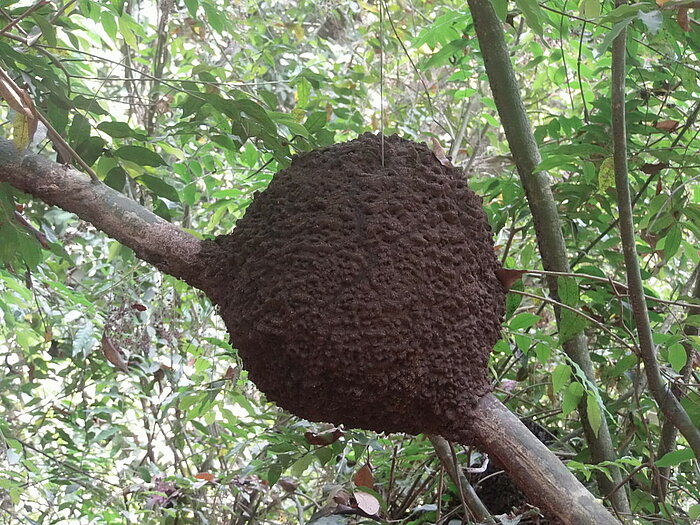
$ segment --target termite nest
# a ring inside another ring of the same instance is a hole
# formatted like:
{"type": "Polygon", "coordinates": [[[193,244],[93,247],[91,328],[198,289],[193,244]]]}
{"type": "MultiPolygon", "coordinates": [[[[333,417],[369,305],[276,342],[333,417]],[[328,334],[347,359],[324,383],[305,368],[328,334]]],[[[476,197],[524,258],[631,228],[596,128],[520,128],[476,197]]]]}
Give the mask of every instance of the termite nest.
{"type": "Polygon", "coordinates": [[[478,399],[492,389],[486,373],[489,354],[499,336],[506,295],[496,273],[501,267],[495,255],[491,231],[479,197],[468,188],[461,170],[442,164],[426,146],[394,136],[384,138],[366,133],[355,140],[295,156],[290,166],[276,174],[266,190],[258,194],[232,232],[209,243],[212,294],[251,379],[271,401],[305,419],[387,432],[436,433],[462,441],[468,437],[469,415],[478,399]]]}

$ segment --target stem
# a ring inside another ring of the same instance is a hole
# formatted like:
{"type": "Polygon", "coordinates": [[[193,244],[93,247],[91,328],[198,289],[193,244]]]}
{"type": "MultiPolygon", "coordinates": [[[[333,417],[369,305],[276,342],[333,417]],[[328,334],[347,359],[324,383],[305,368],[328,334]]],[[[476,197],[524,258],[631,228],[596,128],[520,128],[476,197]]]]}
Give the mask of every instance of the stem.
{"type": "Polygon", "coordinates": [[[439,459],[445,469],[453,482],[457,487],[463,497],[464,502],[476,519],[483,523],[497,523],[488,510],[480,499],[462,471],[453,460],[449,443],[447,440],[440,436],[434,435],[427,436],[432,444],[439,459]]]}
{"type": "MultiPolygon", "coordinates": [[[[683,344],[687,357],[687,362],[681,370],[678,383],[671,387],[673,394],[679,398],[684,395],[681,384],[686,384],[690,379],[693,368],[695,350],[686,340],[683,344]]],[[[663,423],[660,443],[658,448],[657,457],[662,457],[667,453],[673,451],[675,447],[677,435],[677,428],[668,420],[663,423]]],[[[663,467],[659,468],[660,481],[655,491],[660,500],[664,500],[668,485],[667,481],[671,473],[671,467],[663,467]]],[[[700,265],[695,270],[695,284],[693,293],[693,297],[700,300],[700,265]]],[[[700,335],[700,330],[695,326],[689,323],[684,328],[684,334],[689,337],[700,335]]],[[[695,315],[700,315],[700,306],[696,305],[690,305],[687,312],[688,317],[695,315]]]]}
{"type": "Polygon", "coordinates": [[[625,116],[626,28],[614,40],[612,46],[612,114],[613,152],[615,179],[618,203],[619,225],[627,277],[628,292],[639,341],[640,351],[650,391],[664,415],[678,429],[688,442],[696,457],[700,459],[700,431],[693,423],[676,397],[669,389],[662,378],[656,355],[643,287],[637,251],[627,164],[627,140],[625,116]]]}
{"type": "Polygon", "coordinates": [[[619,525],[619,523],[605,508],[576,478],[556,456],[528,430],[522,422],[490,393],[481,398],[473,415],[474,420],[471,426],[479,446],[503,467],[519,488],[523,491],[530,501],[567,525],[595,524],[600,525],[619,525]]]}
{"type": "MultiPolygon", "coordinates": [[[[541,159],[537,144],[524,108],[518,85],[505,41],[501,22],[496,14],[490,1],[468,0],[490,85],[498,111],[528,202],[533,217],[539,250],[544,268],[549,271],[570,272],[570,268],[560,224],[559,216],[546,173],[534,171],[541,159]]],[[[578,408],[593,463],[615,461],[617,457],[605,417],[596,435],[588,421],[585,396],[578,408]]],[[[596,380],[585,337],[579,334],[563,344],[563,348],[568,357],[580,367],[591,382],[596,380]]],[[[619,468],[610,466],[611,480],[601,473],[596,474],[596,480],[602,493],[609,493],[623,480],[619,468]]],[[[622,514],[631,512],[624,489],[614,493],[611,501],[615,509],[622,514]]],[[[556,276],[548,276],[547,281],[550,294],[554,300],[558,300],[556,276]]],[[[555,315],[560,324],[560,308],[555,307],[555,315]]]]}
{"type": "Polygon", "coordinates": [[[202,252],[203,243],[192,235],[159,217],[126,196],[74,169],[58,164],[38,155],[19,155],[11,141],[0,139],[0,182],[5,182],[50,204],[75,214],[133,250],[137,256],[164,272],[181,279],[198,288],[204,289],[204,258],[202,252]]]}

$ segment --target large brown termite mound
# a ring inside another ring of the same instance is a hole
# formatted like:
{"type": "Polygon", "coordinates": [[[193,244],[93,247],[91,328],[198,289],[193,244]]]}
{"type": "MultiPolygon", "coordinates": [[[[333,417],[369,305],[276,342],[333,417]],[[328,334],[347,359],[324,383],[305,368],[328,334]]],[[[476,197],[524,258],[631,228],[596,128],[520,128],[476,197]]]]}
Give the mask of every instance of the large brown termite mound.
{"type": "Polygon", "coordinates": [[[505,294],[496,274],[500,268],[494,255],[491,235],[479,198],[467,189],[459,171],[442,165],[426,147],[395,137],[381,139],[365,134],[357,140],[297,156],[289,168],[278,173],[266,191],[258,195],[231,235],[204,242],[157,216],[110,187],[38,155],[19,154],[12,143],[0,139],[0,181],[75,213],[133,249],[138,257],[204,291],[219,307],[231,336],[255,382],[274,401],[302,417],[381,431],[432,432],[463,442],[474,442],[502,466],[528,499],[568,525],[618,523],[550,451],[490,392],[486,362],[498,336],[505,294]]]}
{"type": "Polygon", "coordinates": [[[256,197],[232,233],[218,238],[212,278],[221,285],[213,295],[251,378],[272,401],[304,418],[387,432],[436,433],[464,441],[469,438],[467,416],[490,387],[487,377],[487,360],[499,333],[504,307],[504,290],[495,272],[501,267],[494,254],[492,236],[480,198],[467,187],[460,169],[443,166],[426,146],[393,136],[385,138],[383,148],[379,137],[365,133],[359,139],[296,156],[290,167],[277,173],[267,189],[256,197]]]}

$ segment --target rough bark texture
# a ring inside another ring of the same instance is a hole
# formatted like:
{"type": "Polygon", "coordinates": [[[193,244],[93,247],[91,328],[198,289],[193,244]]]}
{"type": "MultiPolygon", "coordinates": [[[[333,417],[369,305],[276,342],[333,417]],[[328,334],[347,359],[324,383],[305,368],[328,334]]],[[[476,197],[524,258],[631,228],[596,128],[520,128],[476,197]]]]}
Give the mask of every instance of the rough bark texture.
{"type": "Polygon", "coordinates": [[[204,259],[200,257],[202,245],[197,238],[152,213],[124,195],[76,170],[58,164],[38,155],[19,155],[11,142],[0,139],[0,182],[5,182],[50,204],[76,214],[113,238],[134,250],[136,255],[166,273],[184,280],[193,286],[201,288],[204,259]]]}
{"type": "MultiPolygon", "coordinates": [[[[501,24],[490,1],[468,0],[490,85],[501,121],[523,185],[534,221],[538,245],[544,269],[549,271],[570,272],[570,268],[555,201],[552,194],[547,173],[534,171],[541,160],[537,144],[524,108],[506,44],[501,24]]],[[[605,417],[596,435],[588,423],[585,397],[584,395],[578,409],[593,462],[615,461],[617,457],[605,417]]],[[[585,337],[580,334],[563,344],[564,351],[584,372],[590,381],[596,381],[585,337]]],[[[611,480],[599,473],[596,478],[602,493],[609,494],[622,482],[622,476],[618,468],[610,466],[611,480]]],[[[611,502],[618,512],[629,513],[629,505],[624,488],[612,493],[611,502]]],[[[556,277],[550,276],[547,280],[550,295],[558,301],[556,277]]],[[[560,322],[560,310],[555,308],[556,319],[560,322]]]]}
{"type": "Polygon", "coordinates": [[[480,198],[467,188],[460,170],[442,165],[427,147],[394,136],[385,138],[383,167],[379,137],[367,133],[356,140],[298,156],[290,167],[278,173],[265,192],[258,194],[232,233],[217,239],[210,279],[224,284],[214,295],[235,345],[256,385],[279,405],[304,418],[387,432],[436,433],[468,441],[468,415],[480,397],[491,390],[486,367],[490,352],[498,338],[504,307],[504,291],[496,273],[500,266],[494,253],[492,236],[480,198]]]}
{"type": "Polygon", "coordinates": [[[548,450],[546,446],[533,435],[522,422],[492,395],[488,394],[481,399],[474,414],[473,428],[480,447],[502,465],[528,499],[553,517],[568,525],[619,525],[618,521],[611,516],[608,512],[568,470],[565,465],[548,450]]]}

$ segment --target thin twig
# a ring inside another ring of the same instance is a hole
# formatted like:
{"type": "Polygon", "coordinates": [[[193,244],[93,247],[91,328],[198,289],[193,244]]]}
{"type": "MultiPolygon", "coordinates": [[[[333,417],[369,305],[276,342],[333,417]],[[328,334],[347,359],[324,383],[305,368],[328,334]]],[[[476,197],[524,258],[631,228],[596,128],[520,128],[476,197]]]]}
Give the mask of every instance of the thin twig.
{"type": "Polygon", "coordinates": [[[550,298],[519,290],[511,289],[509,292],[543,301],[568,310],[586,319],[600,328],[607,333],[614,339],[622,345],[631,350],[632,352],[637,353],[637,349],[612,332],[607,326],[581,311],[576,308],[550,298]]]}
{"type": "Polygon", "coordinates": [[[29,8],[23,13],[0,30],[0,36],[5,36],[8,31],[9,31],[21,21],[43,6],[51,3],[50,0],[41,0],[29,8]]]}

